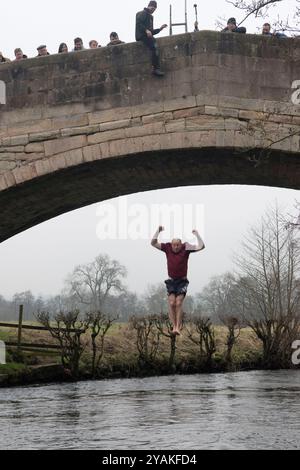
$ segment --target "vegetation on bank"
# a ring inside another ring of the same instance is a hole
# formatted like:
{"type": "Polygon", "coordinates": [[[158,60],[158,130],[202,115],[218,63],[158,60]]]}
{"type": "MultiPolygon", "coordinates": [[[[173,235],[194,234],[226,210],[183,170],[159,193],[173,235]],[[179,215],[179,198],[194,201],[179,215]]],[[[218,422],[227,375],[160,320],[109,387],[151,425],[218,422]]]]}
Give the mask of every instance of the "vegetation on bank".
{"type": "MultiPolygon", "coordinates": [[[[106,317],[102,316],[103,326],[102,335],[95,336],[95,328],[80,329],[82,322],[79,312],[67,313],[67,318],[59,316],[62,352],[46,353],[22,352],[8,350],[8,364],[0,366],[0,386],[19,385],[31,383],[88,379],[96,379],[142,377],[157,375],[202,373],[236,371],[270,368],[270,364],[264,363],[263,345],[251,329],[237,323],[237,319],[233,319],[226,325],[213,325],[208,318],[201,317],[187,318],[180,337],[171,335],[171,324],[165,314],[142,317],[132,317],[130,322],[125,324],[110,322],[107,329],[106,317]],[[66,326],[72,316],[72,321],[68,328],[78,328],[78,332],[66,334],[66,326]],[[71,341],[73,346],[70,350],[71,341]]],[[[59,340],[47,332],[24,331],[24,341],[33,343],[58,344],[59,340]]],[[[290,361],[273,364],[272,368],[293,367],[290,361]]],[[[15,332],[11,330],[8,334],[10,340],[14,339],[15,332]]],[[[57,322],[52,322],[50,327],[52,331],[57,326],[57,322]]]]}

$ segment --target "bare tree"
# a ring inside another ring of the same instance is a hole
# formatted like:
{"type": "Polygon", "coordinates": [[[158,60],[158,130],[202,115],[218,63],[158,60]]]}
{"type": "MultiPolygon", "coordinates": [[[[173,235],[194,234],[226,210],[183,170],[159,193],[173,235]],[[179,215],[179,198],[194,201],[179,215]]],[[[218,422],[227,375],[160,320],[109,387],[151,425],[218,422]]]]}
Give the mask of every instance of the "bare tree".
{"type": "Polygon", "coordinates": [[[91,331],[92,349],[93,353],[92,358],[92,373],[93,377],[95,377],[99,368],[104,352],[104,343],[105,337],[108,331],[112,325],[116,318],[109,318],[101,312],[95,312],[91,313],[86,313],[86,321],[89,326],[89,330],[91,331]]]}
{"type": "Polygon", "coordinates": [[[159,315],[155,315],[155,320],[156,326],[161,335],[165,336],[165,337],[169,338],[170,342],[169,368],[172,370],[176,369],[175,363],[176,345],[176,340],[177,336],[172,333],[173,329],[173,326],[167,314],[162,313],[159,315]]]}
{"type": "Polygon", "coordinates": [[[87,341],[83,338],[89,327],[89,320],[80,318],[80,311],[74,311],[66,313],[62,312],[55,315],[52,320],[49,312],[39,312],[36,316],[37,320],[45,327],[46,327],[53,338],[58,341],[61,348],[61,358],[63,366],[71,371],[72,377],[77,378],[79,374],[79,365],[80,359],[87,345],[87,341]]]}
{"type": "Polygon", "coordinates": [[[119,322],[128,322],[129,318],[133,315],[145,315],[146,311],[145,305],[137,294],[129,291],[125,291],[118,295],[109,295],[106,300],[106,306],[105,310],[108,314],[110,313],[118,317],[119,322]]]}
{"type": "Polygon", "coordinates": [[[241,273],[239,284],[240,295],[239,300],[239,306],[245,322],[249,325],[263,344],[263,354],[264,364],[273,367],[286,365],[290,364],[291,346],[292,342],[296,339],[299,333],[300,315],[300,245],[294,231],[287,231],[281,215],[277,207],[269,210],[262,219],[260,226],[251,228],[249,234],[244,240],[243,245],[244,255],[238,254],[235,261],[241,273]]]}
{"type": "Polygon", "coordinates": [[[232,316],[221,316],[220,319],[227,329],[226,348],[227,346],[226,357],[226,361],[228,365],[232,365],[232,352],[235,345],[240,335],[241,329],[242,328],[240,319],[236,317],[232,316]]]}
{"type": "Polygon", "coordinates": [[[11,302],[7,300],[0,294],[0,317],[1,321],[10,320],[13,316],[14,311],[12,308],[12,302],[11,302]]]}
{"type": "Polygon", "coordinates": [[[129,321],[130,327],[136,331],[137,337],[136,341],[137,348],[139,355],[139,362],[141,366],[148,365],[154,362],[157,355],[160,340],[161,332],[157,329],[156,322],[156,317],[153,315],[146,316],[132,316],[129,321]]]}
{"type": "Polygon", "coordinates": [[[36,316],[36,312],[44,311],[49,312],[50,315],[54,315],[58,314],[63,311],[72,311],[76,309],[74,302],[70,302],[70,298],[65,295],[61,294],[60,295],[56,295],[43,298],[37,298],[34,303],[34,319],[36,316]]]}
{"type": "Polygon", "coordinates": [[[70,296],[74,296],[78,303],[87,306],[94,311],[102,311],[109,294],[113,292],[124,292],[125,288],[121,281],[126,277],[127,272],[125,267],[115,260],[111,260],[108,255],[99,255],[94,261],[88,264],[77,266],[67,281],[70,296]]]}
{"type": "Polygon", "coordinates": [[[295,206],[296,212],[297,210],[297,215],[292,214],[288,214],[286,221],[285,228],[288,230],[300,230],[300,202],[296,201],[295,206]]]}
{"type": "MultiPolygon", "coordinates": [[[[168,307],[167,295],[166,286],[160,283],[158,284],[152,284],[148,285],[147,289],[142,299],[146,312],[150,314],[154,312],[160,312],[165,311],[168,307]]],[[[184,305],[187,312],[192,313],[195,309],[195,299],[190,295],[186,297],[184,305]]]]}
{"type": "Polygon", "coordinates": [[[167,306],[167,294],[165,286],[161,284],[153,284],[148,286],[143,298],[144,303],[146,310],[149,314],[153,314],[153,312],[161,312],[166,310],[167,306]]]}
{"type": "Polygon", "coordinates": [[[212,363],[212,358],[216,351],[216,347],[215,336],[214,328],[209,317],[197,314],[190,317],[188,322],[186,326],[188,337],[191,341],[199,347],[199,351],[200,363],[204,360],[207,366],[210,367],[212,363]]]}
{"type": "Polygon", "coordinates": [[[24,320],[31,320],[33,317],[33,313],[35,310],[35,300],[34,296],[31,291],[27,291],[23,292],[14,294],[13,298],[13,302],[15,306],[15,312],[17,312],[20,304],[24,306],[24,320]]]}
{"type": "Polygon", "coordinates": [[[237,295],[237,280],[232,273],[226,273],[218,276],[214,276],[210,281],[197,296],[198,304],[203,312],[211,318],[215,322],[219,322],[221,318],[238,314],[236,304],[235,298],[237,295]]]}

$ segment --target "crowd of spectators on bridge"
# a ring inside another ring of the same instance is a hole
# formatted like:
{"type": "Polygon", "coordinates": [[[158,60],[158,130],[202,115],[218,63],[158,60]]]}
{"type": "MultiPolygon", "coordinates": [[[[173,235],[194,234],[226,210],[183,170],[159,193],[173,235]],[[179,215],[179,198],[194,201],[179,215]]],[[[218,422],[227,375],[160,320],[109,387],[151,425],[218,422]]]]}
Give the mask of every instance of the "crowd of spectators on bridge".
{"type": "MultiPolygon", "coordinates": [[[[159,76],[164,76],[160,69],[159,53],[154,36],[167,27],[166,23],[157,29],[154,29],[153,22],[153,14],[157,7],[157,1],[150,1],[147,7],[143,10],[137,13],[136,18],[136,40],[143,42],[146,47],[151,51],[152,57],[152,74],[159,76]]],[[[82,51],[86,49],[83,42],[82,38],[78,37],[74,39],[74,45],[71,51],[66,43],[60,43],[58,50],[58,54],[65,54],[71,52],[82,51]]],[[[246,34],[246,27],[237,25],[236,18],[232,17],[228,20],[227,25],[222,31],[222,33],[235,33],[246,34]]],[[[261,34],[265,36],[271,36],[281,38],[287,37],[284,33],[278,32],[271,32],[271,25],[268,23],[264,23],[261,34]]],[[[106,45],[110,47],[124,44],[115,31],[110,34],[110,42],[106,45]]],[[[15,48],[14,53],[15,57],[13,61],[21,61],[28,58],[23,52],[21,48],[15,48]]],[[[43,44],[37,47],[37,57],[42,57],[50,55],[45,44],[43,44]]],[[[97,40],[93,39],[89,41],[89,49],[96,49],[101,47],[97,40]]],[[[0,52],[0,63],[12,62],[0,52]]],[[[194,25],[194,32],[199,31],[197,20],[194,25]]]]}
{"type": "MultiPolygon", "coordinates": [[[[66,53],[87,50],[85,49],[96,49],[101,47],[97,40],[94,39],[89,41],[89,47],[87,48],[84,45],[83,41],[80,37],[74,38],[74,45],[71,51],[66,43],[60,43],[57,53],[66,53]]],[[[110,40],[107,46],[113,46],[117,45],[124,44],[124,42],[120,40],[118,35],[115,31],[110,34],[110,40]]],[[[23,60],[28,58],[28,56],[24,54],[21,48],[16,48],[14,51],[14,57],[13,61],[18,61],[23,60]]],[[[50,55],[47,49],[47,45],[42,44],[37,47],[37,53],[36,57],[41,57],[45,56],[50,55]]],[[[0,53],[0,63],[12,62],[9,58],[5,57],[1,51],[0,53]]]]}
{"type": "MultiPolygon", "coordinates": [[[[227,25],[222,31],[222,33],[237,33],[246,34],[247,31],[245,27],[241,26],[237,26],[237,24],[236,19],[233,17],[228,19],[227,25]]],[[[284,33],[275,31],[271,33],[271,27],[270,23],[264,23],[263,25],[261,34],[265,36],[269,36],[281,38],[285,38],[287,37],[284,33]]],[[[195,23],[195,31],[198,31],[198,24],[195,23]]]]}

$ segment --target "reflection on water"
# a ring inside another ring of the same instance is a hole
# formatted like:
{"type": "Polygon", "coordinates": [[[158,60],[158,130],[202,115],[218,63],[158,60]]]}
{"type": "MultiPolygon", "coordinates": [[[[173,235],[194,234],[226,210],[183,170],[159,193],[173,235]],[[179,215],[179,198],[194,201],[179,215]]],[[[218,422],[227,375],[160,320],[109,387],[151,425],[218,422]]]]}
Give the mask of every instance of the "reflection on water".
{"type": "Polygon", "coordinates": [[[154,449],[300,449],[300,371],[259,371],[245,373],[160,377],[140,379],[88,382],[9,389],[0,389],[0,449],[154,449]]]}

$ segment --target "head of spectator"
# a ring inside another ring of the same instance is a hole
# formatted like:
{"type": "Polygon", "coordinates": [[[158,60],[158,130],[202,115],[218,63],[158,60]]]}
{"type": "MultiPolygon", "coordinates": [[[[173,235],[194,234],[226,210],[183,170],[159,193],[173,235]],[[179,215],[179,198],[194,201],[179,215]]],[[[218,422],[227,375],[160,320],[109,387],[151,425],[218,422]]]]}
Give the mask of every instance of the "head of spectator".
{"type": "Polygon", "coordinates": [[[89,43],[89,45],[90,49],[94,49],[98,48],[98,42],[95,40],[91,40],[89,43]]]}
{"type": "Polygon", "coordinates": [[[230,17],[227,23],[227,27],[229,31],[233,31],[237,28],[236,19],[232,17],[231,19],[230,17]]]}
{"type": "Polygon", "coordinates": [[[39,45],[41,46],[37,47],[38,55],[38,57],[42,57],[45,56],[50,55],[47,50],[47,46],[45,45],[39,45]]]}
{"type": "Polygon", "coordinates": [[[157,8],[157,2],[155,1],[150,1],[147,8],[148,8],[149,12],[152,14],[154,13],[157,8]]]}
{"type": "Polygon", "coordinates": [[[271,25],[269,23],[265,23],[263,26],[262,33],[264,35],[272,35],[271,30],[271,25]]]}
{"type": "Polygon", "coordinates": [[[74,51],[79,51],[84,50],[83,42],[81,38],[78,37],[74,39],[74,51]]]}
{"type": "Polygon", "coordinates": [[[58,50],[58,53],[68,53],[68,47],[66,43],[61,43],[58,50]]]}
{"type": "Polygon", "coordinates": [[[1,51],[0,53],[0,63],[12,62],[10,60],[10,59],[4,57],[1,51]]]}
{"type": "Polygon", "coordinates": [[[112,32],[110,35],[110,43],[108,43],[108,46],[113,45],[124,44],[124,42],[120,40],[118,34],[116,32],[112,32]]]}
{"type": "Polygon", "coordinates": [[[244,27],[238,27],[236,23],[236,19],[233,17],[232,17],[228,19],[226,28],[223,29],[222,32],[226,32],[241,33],[245,34],[246,32],[246,28],[244,27]]]}
{"type": "Polygon", "coordinates": [[[287,38],[286,34],[282,33],[283,32],[279,32],[273,31],[275,32],[271,33],[271,25],[268,23],[266,23],[263,25],[262,34],[263,35],[271,36],[279,38],[287,38]]]}
{"type": "Polygon", "coordinates": [[[22,60],[27,58],[27,56],[23,54],[23,52],[21,48],[17,48],[14,50],[15,60],[16,61],[22,60]]]}

